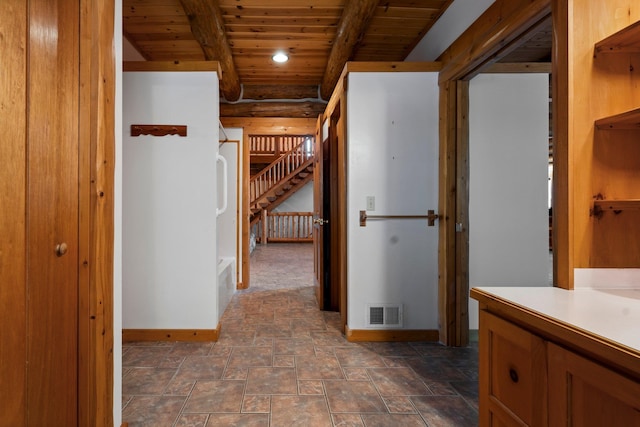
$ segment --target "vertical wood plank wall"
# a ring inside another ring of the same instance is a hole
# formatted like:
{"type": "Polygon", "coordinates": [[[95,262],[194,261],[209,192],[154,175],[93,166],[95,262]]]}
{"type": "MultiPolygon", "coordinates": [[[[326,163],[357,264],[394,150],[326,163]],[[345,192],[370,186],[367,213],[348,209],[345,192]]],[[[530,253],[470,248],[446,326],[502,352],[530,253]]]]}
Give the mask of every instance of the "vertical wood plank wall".
{"type": "Polygon", "coordinates": [[[113,243],[113,171],[115,68],[113,47],[114,25],[114,1],[81,0],[73,2],[34,0],[29,2],[10,0],[0,3],[0,51],[2,55],[3,77],[0,81],[1,107],[0,122],[5,133],[0,149],[3,166],[0,170],[0,198],[3,202],[0,220],[0,283],[0,317],[2,325],[10,325],[0,336],[0,399],[2,406],[0,425],[113,425],[113,380],[112,339],[113,334],[112,271],[113,243]],[[67,253],[56,253],[56,244],[67,243],[67,253]],[[100,199],[99,207],[90,203],[100,199]]]}
{"type": "Polygon", "coordinates": [[[3,76],[0,80],[0,97],[2,101],[0,125],[4,132],[3,141],[0,145],[0,157],[3,163],[0,169],[0,199],[3,203],[0,218],[0,309],[0,324],[11,326],[4,327],[0,339],[0,399],[2,403],[1,426],[18,426],[26,424],[26,371],[23,364],[26,359],[26,316],[16,316],[12,313],[26,313],[26,259],[26,102],[26,87],[27,83],[26,66],[27,24],[27,3],[22,0],[7,0],[0,3],[0,26],[3,30],[0,40],[0,50],[3,76]]]}
{"type": "Polygon", "coordinates": [[[81,84],[80,105],[80,187],[80,230],[82,242],[79,270],[81,289],[80,314],[80,337],[81,353],[87,356],[80,359],[79,406],[79,425],[113,426],[114,386],[113,334],[114,304],[113,293],[114,217],[115,129],[115,89],[116,81],[114,44],[115,0],[80,0],[80,80],[81,84]]]}
{"type": "Polygon", "coordinates": [[[79,144],[78,126],[79,122],[79,1],[66,1],[30,0],[29,5],[29,22],[27,108],[27,320],[27,425],[76,425],[78,408],[78,312],[79,196],[78,192],[79,172],[78,166],[79,144]],[[69,248],[64,254],[56,250],[57,245],[65,245],[69,248]],[[50,38],[49,31],[55,32],[55,44],[50,38]]]}

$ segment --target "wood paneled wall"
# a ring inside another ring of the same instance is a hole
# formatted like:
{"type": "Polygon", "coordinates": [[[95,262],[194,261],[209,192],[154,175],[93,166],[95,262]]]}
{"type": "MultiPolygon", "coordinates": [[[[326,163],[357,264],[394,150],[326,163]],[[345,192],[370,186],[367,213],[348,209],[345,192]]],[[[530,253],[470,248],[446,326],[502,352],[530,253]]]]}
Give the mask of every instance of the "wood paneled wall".
{"type": "Polygon", "coordinates": [[[553,10],[555,45],[553,79],[554,119],[554,167],[556,190],[554,197],[554,224],[556,259],[555,268],[558,285],[567,288],[574,287],[574,268],[621,267],[640,267],[640,210],[609,211],[599,215],[594,209],[594,201],[598,199],[640,199],[640,148],[638,131],[618,130],[597,130],[593,124],[596,120],[640,107],[640,53],[595,53],[595,44],[618,31],[640,20],[640,8],[635,0],[573,0],[565,1],[553,0],[553,10]]]}

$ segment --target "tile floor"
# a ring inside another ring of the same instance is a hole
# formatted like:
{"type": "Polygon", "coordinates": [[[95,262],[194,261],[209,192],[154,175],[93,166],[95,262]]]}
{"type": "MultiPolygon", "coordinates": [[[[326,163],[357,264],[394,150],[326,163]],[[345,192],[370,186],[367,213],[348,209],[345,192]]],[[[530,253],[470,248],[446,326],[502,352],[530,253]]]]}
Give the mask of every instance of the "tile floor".
{"type": "Polygon", "coordinates": [[[194,427],[231,426],[477,426],[477,345],[466,348],[449,348],[432,343],[348,343],[337,328],[339,317],[337,313],[319,311],[314,298],[312,248],[309,244],[273,244],[255,249],[252,258],[252,287],[236,294],[223,316],[221,337],[217,343],[142,342],[125,344],[123,351],[123,419],[131,427],[143,426],[194,427]]]}

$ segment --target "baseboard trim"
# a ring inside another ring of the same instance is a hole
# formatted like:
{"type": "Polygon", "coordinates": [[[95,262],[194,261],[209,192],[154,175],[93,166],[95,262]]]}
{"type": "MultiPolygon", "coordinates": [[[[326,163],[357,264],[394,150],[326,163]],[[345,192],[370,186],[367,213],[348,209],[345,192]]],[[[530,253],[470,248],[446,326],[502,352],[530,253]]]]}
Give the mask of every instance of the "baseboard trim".
{"type": "Polygon", "coordinates": [[[210,329],[122,329],[122,340],[124,343],[138,341],[173,341],[192,342],[217,341],[220,335],[221,327],[219,323],[217,328],[212,330],[210,329]]]}
{"type": "Polygon", "coordinates": [[[360,330],[353,330],[346,326],[345,329],[345,333],[346,337],[349,342],[407,342],[424,341],[435,342],[439,341],[439,330],[360,330]]]}

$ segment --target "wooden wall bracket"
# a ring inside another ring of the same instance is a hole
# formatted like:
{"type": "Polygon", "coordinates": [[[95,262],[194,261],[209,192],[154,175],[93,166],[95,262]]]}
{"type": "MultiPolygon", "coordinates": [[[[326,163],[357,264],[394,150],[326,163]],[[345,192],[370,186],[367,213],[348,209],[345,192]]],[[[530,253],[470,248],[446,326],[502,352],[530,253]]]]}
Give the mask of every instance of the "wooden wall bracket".
{"type": "Polygon", "coordinates": [[[163,136],[170,135],[177,135],[183,137],[187,136],[187,125],[146,125],[132,124],[130,129],[130,133],[132,137],[143,135],[163,136]]]}

